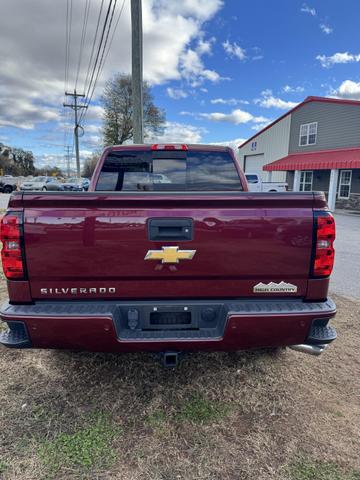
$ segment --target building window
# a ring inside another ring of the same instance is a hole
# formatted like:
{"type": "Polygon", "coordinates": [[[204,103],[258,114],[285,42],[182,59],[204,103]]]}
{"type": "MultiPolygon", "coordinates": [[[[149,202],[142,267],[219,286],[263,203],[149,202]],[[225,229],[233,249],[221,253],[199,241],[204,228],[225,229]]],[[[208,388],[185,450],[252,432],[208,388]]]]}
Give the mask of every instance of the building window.
{"type": "Polygon", "coordinates": [[[312,191],[313,175],[313,171],[301,171],[300,180],[300,191],[312,191]]]}
{"type": "Polygon", "coordinates": [[[318,123],[316,122],[311,122],[313,123],[304,124],[300,126],[299,146],[315,145],[316,143],[317,133],[317,129],[318,123]]]}
{"type": "Polygon", "coordinates": [[[255,141],[251,143],[251,151],[256,151],[257,147],[257,141],[255,141]]]}
{"type": "Polygon", "coordinates": [[[338,198],[347,199],[350,197],[351,180],[352,176],[352,171],[350,170],[342,170],[340,173],[339,187],[338,194],[338,198]]]}

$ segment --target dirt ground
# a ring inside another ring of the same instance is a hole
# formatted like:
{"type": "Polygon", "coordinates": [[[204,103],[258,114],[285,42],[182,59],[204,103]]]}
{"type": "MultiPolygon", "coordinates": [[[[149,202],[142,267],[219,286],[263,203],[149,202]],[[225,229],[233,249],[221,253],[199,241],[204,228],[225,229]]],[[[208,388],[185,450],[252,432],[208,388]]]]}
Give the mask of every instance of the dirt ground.
{"type": "MultiPolygon", "coordinates": [[[[319,359],[288,350],[277,353],[197,354],[186,357],[178,370],[164,370],[150,354],[114,355],[27,350],[15,351],[0,348],[0,367],[2,374],[0,386],[0,477],[6,480],[70,479],[173,480],[281,479],[302,480],[360,480],[360,335],[359,322],[360,304],[337,296],[338,314],[335,322],[339,338],[319,359]]],[[[1,297],[7,296],[2,282],[1,297]]]]}

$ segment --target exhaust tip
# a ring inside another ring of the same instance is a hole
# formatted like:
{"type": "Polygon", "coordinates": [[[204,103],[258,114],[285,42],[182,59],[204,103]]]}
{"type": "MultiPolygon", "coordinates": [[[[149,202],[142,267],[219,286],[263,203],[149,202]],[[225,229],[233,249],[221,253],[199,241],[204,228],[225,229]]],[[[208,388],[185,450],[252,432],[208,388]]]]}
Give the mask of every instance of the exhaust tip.
{"type": "Polygon", "coordinates": [[[314,345],[306,344],[299,344],[297,345],[293,345],[289,346],[290,349],[315,356],[318,356],[322,354],[327,347],[329,345],[323,344],[314,345]]]}

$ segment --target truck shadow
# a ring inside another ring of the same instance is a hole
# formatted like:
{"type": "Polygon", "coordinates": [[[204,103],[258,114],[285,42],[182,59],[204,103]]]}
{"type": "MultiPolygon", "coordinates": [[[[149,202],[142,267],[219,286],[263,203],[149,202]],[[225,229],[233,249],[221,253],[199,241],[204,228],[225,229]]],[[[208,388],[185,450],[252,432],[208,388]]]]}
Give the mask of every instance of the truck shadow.
{"type": "Polygon", "coordinates": [[[201,353],[187,354],[177,368],[164,368],[155,354],[108,354],[78,353],[63,351],[46,352],[47,369],[52,373],[51,378],[60,394],[59,399],[65,396],[68,407],[79,409],[103,409],[112,411],[117,410],[129,414],[149,408],[155,404],[171,409],[179,400],[199,395],[231,401],[237,396],[236,390],[241,388],[244,394],[249,390],[260,393],[271,375],[273,384],[281,377],[280,371],[286,364],[286,355],[283,350],[275,351],[263,350],[231,353],[201,353]]]}

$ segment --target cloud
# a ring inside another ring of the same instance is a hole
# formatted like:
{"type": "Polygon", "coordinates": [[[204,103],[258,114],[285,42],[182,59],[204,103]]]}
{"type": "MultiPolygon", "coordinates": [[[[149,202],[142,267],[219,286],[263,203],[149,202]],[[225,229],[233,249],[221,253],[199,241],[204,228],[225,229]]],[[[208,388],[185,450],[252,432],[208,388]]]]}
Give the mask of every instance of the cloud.
{"type": "Polygon", "coordinates": [[[222,45],[225,51],[229,56],[230,57],[236,57],[240,60],[242,61],[246,59],[247,58],[246,51],[246,50],[239,46],[236,42],[232,43],[231,44],[228,40],[224,42],[223,41],[222,45]]]}
{"type": "Polygon", "coordinates": [[[255,116],[248,112],[244,111],[240,109],[236,109],[231,112],[227,114],[222,112],[202,113],[196,114],[201,118],[211,121],[218,122],[227,122],[235,124],[235,125],[249,123],[249,122],[256,123],[260,123],[268,121],[268,119],[262,116],[255,116]]]}
{"type": "Polygon", "coordinates": [[[305,91],[304,87],[299,86],[293,87],[289,85],[285,85],[282,89],[283,92],[286,93],[301,93],[305,91]]]}
{"type": "MultiPolygon", "coordinates": [[[[35,158],[35,166],[38,168],[43,168],[47,167],[56,166],[61,169],[65,173],[67,170],[67,159],[65,153],[44,153],[46,154],[37,155],[35,158]]],[[[82,169],[85,160],[94,153],[90,150],[80,149],[80,165],[82,169]]],[[[72,157],[70,161],[70,170],[74,172],[76,171],[76,163],[74,151],[72,157]]]]}
{"type": "Polygon", "coordinates": [[[184,91],[185,90],[168,87],[166,90],[167,95],[171,98],[175,100],[179,100],[180,99],[185,98],[189,95],[184,91]]]}
{"type": "Polygon", "coordinates": [[[212,104],[216,104],[229,105],[236,106],[234,105],[244,104],[248,105],[250,101],[232,98],[228,99],[218,98],[214,98],[216,99],[211,99],[210,102],[212,104]]]}
{"type": "Polygon", "coordinates": [[[145,140],[152,142],[164,143],[169,142],[194,143],[198,143],[201,141],[202,137],[207,131],[205,128],[199,127],[189,124],[185,124],[177,122],[172,122],[168,121],[165,125],[164,133],[155,137],[150,137],[145,140]]]}
{"type": "Polygon", "coordinates": [[[322,55],[318,55],[316,58],[320,63],[322,67],[327,68],[329,68],[336,64],[340,64],[355,63],[360,62],[360,54],[354,54],[347,52],[343,52],[341,53],[336,53],[330,56],[322,55]]]}
{"type": "MultiPolygon", "coordinates": [[[[191,70],[192,77],[199,75],[205,68],[201,59],[204,54],[210,54],[214,38],[206,40],[202,28],[203,23],[211,19],[224,3],[219,0],[185,0],[180,2],[163,0],[150,0],[143,3],[144,59],[144,76],[152,84],[159,84],[169,80],[174,80],[184,78],[189,79],[191,70]],[[189,48],[190,43],[197,39],[196,47],[189,48]],[[196,65],[196,70],[190,67],[196,65]]],[[[130,70],[130,63],[128,63],[126,72],[130,70]]],[[[199,81],[204,81],[204,76],[199,81]]]]}
{"type": "Polygon", "coordinates": [[[350,80],[346,80],[341,83],[341,84],[336,90],[332,90],[331,93],[332,95],[340,98],[360,100],[360,82],[355,82],[350,80]]]}
{"type": "Polygon", "coordinates": [[[181,77],[187,81],[192,87],[196,87],[201,85],[206,80],[207,80],[213,83],[217,83],[222,80],[229,80],[229,77],[222,77],[220,74],[213,70],[206,69],[200,55],[197,50],[189,48],[180,56],[180,68],[181,77]]]}
{"type": "Polygon", "coordinates": [[[286,101],[276,97],[274,97],[271,90],[267,89],[262,92],[261,93],[262,98],[254,99],[254,103],[259,105],[264,108],[275,108],[279,109],[288,110],[294,108],[297,104],[298,106],[298,102],[286,101]]]}
{"type": "MultiPolygon", "coordinates": [[[[66,2],[52,2],[50,7],[48,0],[34,0],[20,4],[16,2],[2,2],[0,20],[1,41],[0,46],[0,126],[34,130],[38,124],[49,122],[49,130],[54,131],[54,123],[61,121],[60,114],[64,92],[65,34],[66,2]]],[[[144,78],[153,85],[161,84],[167,81],[183,79],[193,83],[218,82],[224,78],[218,72],[208,69],[203,57],[211,54],[214,38],[207,39],[203,29],[204,23],[211,19],[223,5],[222,0],[185,0],[180,2],[164,0],[149,0],[143,4],[144,64],[144,78]],[[192,49],[196,57],[186,63],[187,58],[192,56],[192,49]]],[[[105,65],[94,95],[93,102],[86,114],[87,121],[100,120],[103,112],[97,101],[107,79],[116,72],[130,73],[131,60],[130,1],[126,3],[105,65]]],[[[73,2],[69,76],[66,89],[74,90],[83,19],[83,2],[73,2]]],[[[99,9],[99,0],[91,3],[77,90],[83,91],[99,9]]],[[[63,132],[58,131],[58,143],[63,142],[63,132]]],[[[70,117],[72,113],[69,108],[66,115],[70,117]]]]}
{"type": "Polygon", "coordinates": [[[242,138],[235,138],[237,139],[223,141],[215,142],[211,142],[212,146],[213,145],[227,146],[233,149],[235,153],[237,153],[239,145],[240,145],[246,141],[246,139],[242,138]]]}
{"type": "Polygon", "coordinates": [[[319,26],[322,32],[327,35],[331,34],[333,32],[333,28],[326,24],[322,23],[319,26]]]}
{"type": "Polygon", "coordinates": [[[316,16],[316,10],[305,3],[304,2],[300,10],[301,12],[309,14],[312,16],[316,16]]]}
{"type": "Polygon", "coordinates": [[[259,131],[263,129],[271,123],[271,121],[266,121],[268,122],[259,123],[251,126],[251,129],[255,131],[259,131]]]}
{"type": "Polygon", "coordinates": [[[211,19],[223,5],[223,0],[183,0],[180,2],[176,1],[162,0],[156,0],[153,4],[157,6],[157,9],[160,13],[165,11],[167,14],[177,16],[175,15],[180,15],[186,18],[189,17],[193,17],[197,18],[201,21],[205,21],[211,19]]]}
{"type": "Polygon", "coordinates": [[[5,127],[14,127],[32,131],[37,123],[60,120],[60,115],[56,108],[49,107],[45,104],[37,102],[32,103],[31,101],[23,97],[17,98],[0,98],[0,126],[5,127]]]}
{"type": "Polygon", "coordinates": [[[214,37],[209,38],[211,39],[205,40],[202,38],[200,38],[197,45],[196,50],[199,55],[205,55],[203,54],[211,55],[212,53],[212,47],[216,39],[214,37]]]}

